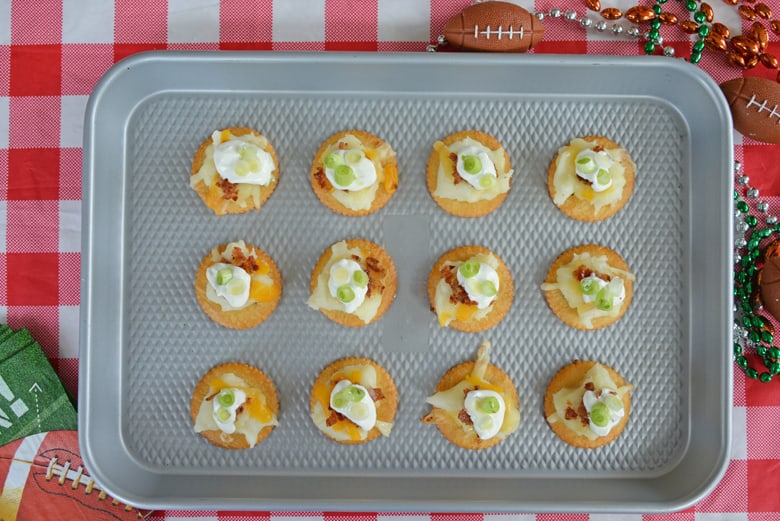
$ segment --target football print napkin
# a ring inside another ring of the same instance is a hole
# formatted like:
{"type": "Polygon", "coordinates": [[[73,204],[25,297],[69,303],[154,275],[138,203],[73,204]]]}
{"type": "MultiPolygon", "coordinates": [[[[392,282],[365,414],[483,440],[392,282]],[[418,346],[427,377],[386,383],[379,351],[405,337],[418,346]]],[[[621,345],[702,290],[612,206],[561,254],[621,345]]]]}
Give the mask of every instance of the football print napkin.
{"type": "Polygon", "coordinates": [[[39,345],[26,329],[14,330],[5,325],[0,325],[0,446],[33,434],[58,430],[77,430],[77,413],[54,370],[39,345]]]}

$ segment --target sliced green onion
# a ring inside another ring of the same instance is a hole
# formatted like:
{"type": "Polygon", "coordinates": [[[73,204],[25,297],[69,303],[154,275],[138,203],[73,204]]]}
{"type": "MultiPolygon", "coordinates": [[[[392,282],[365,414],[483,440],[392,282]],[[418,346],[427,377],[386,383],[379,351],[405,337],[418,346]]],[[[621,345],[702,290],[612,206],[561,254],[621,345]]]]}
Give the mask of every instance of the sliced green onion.
{"type": "Polygon", "coordinates": [[[339,300],[344,303],[348,303],[355,299],[355,295],[354,290],[348,285],[344,285],[337,288],[336,295],[339,300]]]}
{"type": "Polygon", "coordinates": [[[592,406],[589,416],[592,423],[598,427],[606,427],[609,423],[610,418],[611,414],[608,407],[602,402],[597,402],[592,406]]]}
{"type": "Polygon", "coordinates": [[[606,287],[604,287],[597,294],[595,299],[595,303],[597,308],[603,311],[609,311],[612,309],[614,296],[612,292],[606,287]]]}
{"type": "Polygon", "coordinates": [[[341,392],[335,394],[332,401],[335,408],[343,408],[349,403],[349,399],[341,392]]]}
{"type": "Polygon", "coordinates": [[[219,408],[216,412],[216,417],[220,422],[224,423],[230,420],[231,416],[231,412],[228,409],[224,408],[219,408]]]}
{"type": "Polygon", "coordinates": [[[479,288],[481,293],[486,296],[491,297],[495,296],[497,293],[497,289],[495,284],[492,281],[487,280],[480,282],[479,288]]]}
{"type": "Polygon", "coordinates": [[[230,389],[224,389],[219,392],[216,398],[217,402],[224,407],[229,407],[233,405],[235,401],[235,396],[234,392],[230,389]]]}
{"type": "Polygon", "coordinates": [[[471,155],[464,155],[463,158],[463,166],[466,172],[470,174],[475,174],[479,173],[482,169],[482,164],[480,160],[477,156],[471,155]]]}
{"type": "Polygon", "coordinates": [[[233,277],[233,272],[231,268],[224,268],[217,271],[216,277],[216,281],[218,285],[223,285],[230,281],[233,277]]]}
{"type": "Polygon", "coordinates": [[[581,292],[585,295],[592,295],[596,293],[599,289],[599,285],[597,281],[594,277],[586,277],[580,281],[579,287],[581,292]]]}
{"type": "Polygon", "coordinates": [[[356,402],[362,400],[366,393],[362,388],[353,385],[344,389],[348,397],[351,401],[356,402]]]}
{"type": "Polygon", "coordinates": [[[496,183],[496,177],[489,174],[487,174],[482,176],[479,180],[479,185],[485,189],[489,189],[493,187],[496,183]]]}
{"type": "Polygon", "coordinates": [[[587,174],[595,173],[598,167],[595,162],[591,157],[586,156],[576,160],[577,167],[582,173],[587,174]]]}
{"type": "Polygon", "coordinates": [[[247,288],[246,283],[240,279],[232,279],[227,283],[226,287],[228,291],[231,295],[238,296],[242,294],[247,288]]]}
{"type": "Polygon", "coordinates": [[[612,394],[607,394],[603,399],[603,401],[607,406],[610,409],[614,411],[622,410],[624,406],[623,402],[616,395],[612,394]]]}
{"type": "Polygon", "coordinates": [[[365,287],[368,285],[369,277],[364,271],[360,270],[353,271],[352,277],[355,284],[360,287],[365,287]]]}
{"type": "Polygon", "coordinates": [[[489,396],[478,400],[477,404],[477,408],[481,411],[485,413],[492,414],[498,412],[500,405],[498,400],[495,396],[489,396]]]}
{"type": "Polygon", "coordinates": [[[329,153],[324,159],[324,163],[327,168],[333,169],[340,165],[344,162],[343,158],[340,154],[334,153],[329,153]]]}
{"type": "Polygon", "coordinates": [[[601,185],[605,185],[609,184],[611,180],[611,177],[610,172],[604,169],[600,169],[597,174],[596,179],[597,183],[601,185]]]}
{"type": "Polygon", "coordinates": [[[356,403],[350,407],[349,412],[352,417],[359,421],[367,418],[369,414],[369,410],[367,405],[362,403],[356,403]]]}
{"type": "Polygon", "coordinates": [[[345,158],[349,163],[353,163],[353,164],[358,162],[362,159],[363,155],[360,150],[350,150],[345,153],[345,158]]]}
{"type": "Polygon", "coordinates": [[[470,278],[478,274],[480,267],[479,262],[472,260],[468,260],[459,266],[459,271],[462,276],[466,278],[470,278]]]}
{"type": "Polygon", "coordinates": [[[242,162],[237,163],[235,169],[236,174],[242,177],[248,175],[250,171],[250,167],[246,161],[242,161],[242,162]]]}
{"type": "Polygon", "coordinates": [[[340,186],[347,186],[351,184],[356,178],[354,171],[350,166],[343,164],[337,166],[334,171],[334,179],[336,183],[340,186]]]}

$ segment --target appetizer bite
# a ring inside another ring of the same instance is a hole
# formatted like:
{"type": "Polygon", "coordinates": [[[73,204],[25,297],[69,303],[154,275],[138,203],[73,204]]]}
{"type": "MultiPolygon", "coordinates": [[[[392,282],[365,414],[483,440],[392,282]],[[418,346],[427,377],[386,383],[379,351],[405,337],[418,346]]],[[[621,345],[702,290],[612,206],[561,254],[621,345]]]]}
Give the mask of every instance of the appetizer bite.
{"type": "Polygon", "coordinates": [[[596,362],[576,360],[563,368],[552,378],[547,388],[544,400],[544,407],[547,423],[557,436],[570,445],[581,448],[597,448],[612,442],[622,433],[627,424],[631,407],[630,393],[635,387],[626,383],[622,376],[610,367],[596,362]]]}
{"type": "Polygon", "coordinates": [[[447,440],[459,447],[475,450],[484,449],[495,446],[517,429],[520,421],[519,402],[516,389],[510,377],[500,369],[490,363],[489,358],[490,342],[486,341],[480,345],[474,362],[466,362],[453,367],[438,381],[435,394],[425,399],[432,407],[431,411],[421,419],[424,423],[435,425],[447,440]]]}
{"type": "Polygon", "coordinates": [[[262,250],[240,240],[216,247],[204,257],[200,264],[195,277],[195,292],[198,302],[205,313],[218,324],[233,329],[245,329],[253,327],[265,321],[277,307],[282,293],[282,277],[274,261],[262,250]]]}
{"type": "Polygon", "coordinates": [[[574,139],[568,144],[560,148],[551,161],[548,171],[548,191],[555,205],[568,216],[581,221],[599,221],[612,216],[625,206],[633,192],[636,167],[627,151],[615,142],[607,138],[599,136],[588,136],[574,139]]]}
{"type": "Polygon", "coordinates": [[[577,329],[594,330],[613,324],[625,314],[632,301],[634,276],[629,270],[628,264],[621,256],[607,247],[590,244],[572,248],[564,252],[553,262],[541,287],[551,310],[566,324],[577,329]]]}
{"type": "Polygon", "coordinates": [[[436,203],[444,210],[454,215],[464,217],[476,217],[485,215],[495,210],[503,203],[510,189],[513,175],[510,158],[499,141],[491,135],[476,130],[467,130],[452,134],[435,143],[427,165],[426,180],[429,191],[436,203]]]}
{"type": "Polygon", "coordinates": [[[273,382],[260,370],[247,364],[234,362],[219,365],[208,371],[197,384],[193,392],[190,405],[190,413],[194,426],[194,430],[214,445],[230,449],[244,449],[253,447],[265,439],[278,423],[279,402],[273,382]]]}
{"type": "Polygon", "coordinates": [[[427,287],[431,308],[436,315],[440,326],[467,332],[480,332],[495,326],[505,317],[512,305],[514,296],[514,283],[510,272],[502,259],[484,247],[471,245],[456,248],[444,254],[434,265],[430,273],[427,287]]]}
{"type": "Polygon", "coordinates": [[[266,137],[255,130],[243,127],[233,127],[222,130],[217,130],[201,144],[194,156],[191,168],[190,185],[204,202],[216,215],[237,214],[259,209],[268,200],[278,184],[279,166],[276,154],[273,147],[266,137]]]}
{"type": "Polygon", "coordinates": [[[316,153],[310,171],[310,181],[315,195],[326,207],[339,214],[350,216],[361,216],[375,212],[387,204],[398,188],[398,172],[395,154],[391,146],[380,138],[367,132],[356,130],[350,130],[334,134],[324,141],[316,153]]]}
{"type": "Polygon", "coordinates": [[[318,429],[327,437],[342,444],[358,444],[370,441],[382,436],[390,436],[398,404],[398,393],[393,379],[385,369],[375,362],[364,358],[351,357],[335,361],[323,369],[316,379],[311,390],[310,405],[311,418],[318,429]]]}
{"type": "Polygon", "coordinates": [[[397,289],[397,275],[395,266],[391,258],[383,248],[372,242],[360,239],[352,239],[338,242],[329,247],[320,257],[312,273],[310,285],[311,294],[306,303],[313,309],[318,310],[331,320],[348,327],[361,327],[376,321],[389,309],[395,297],[397,289]]]}

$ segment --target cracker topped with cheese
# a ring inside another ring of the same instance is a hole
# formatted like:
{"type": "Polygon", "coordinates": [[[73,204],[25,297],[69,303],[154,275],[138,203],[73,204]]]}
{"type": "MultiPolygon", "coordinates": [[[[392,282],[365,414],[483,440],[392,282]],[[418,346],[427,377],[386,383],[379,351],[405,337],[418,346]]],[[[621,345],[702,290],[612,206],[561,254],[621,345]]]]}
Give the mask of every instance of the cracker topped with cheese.
{"type": "Polygon", "coordinates": [[[633,192],[636,167],[628,152],[616,142],[601,136],[588,136],[575,139],[559,149],[551,161],[548,171],[548,191],[555,205],[568,216],[581,221],[599,221],[612,216],[625,206],[633,192]]]}
{"type": "Polygon", "coordinates": [[[398,394],[396,386],[390,374],[381,366],[372,360],[355,357],[348,357],[334,362],[325,367],[316,378],[312,387],[310,399],[310,414],[315,425],[326,437],[343,444],[358,444],[367,442],[382,436],[390,436],[398,404],[398,394]]]}
{"type": "Polygon", "coordinates": [[[398,188],[398,171],[395,153],[390,145],[380,138],[368,132],[357,130],[350,130],[336,133],[325,140],[315,154],[310,171],[310,182],[315,195],[326,207],[339,214],[350,216],[359,216],[371,214],[385,206],[398,188]]]}
{"type": "Polygon", "coordinates": [[[190,406],[190,413],[194,426],[194,430],[214,445],[229,449],[244,449],[253,447],[265,439],[278,424],[279,402],[274,383],[259,369],[244,363],[231,362],[216,366],[203,375],[193,391],[190,406]]]}
{"type": "Polygon", "coordinates": [[[267,138],[254,129],[243,127],[232,127],[214,131],[211,136],[202,143],[194,155],[191,168],[190,185],[204,202],[216,215],[237,214],[260,209],[273,193],[278,183],[279,165],[275,150],[267,138]]]}
{"type": "Polygon", "coordinates": [[[426,402],[432,406],[431,411],[421,419],[424,423],[435,425],[447,440],[460,447],[473,450],[484,449],[497,445],[518,428],[520,420],[519,399],[515,386],[510,377],[503,371],[490,363],[489,351],[491,346],[490,342],[486,341],[480,345],[474,362],[467,362],[454,366],[439,381],[434,394],[426,398],[426,402]]]}
{"type": "Polygon", "coordinates": [[[239,240],[213,248],[201,261],[195,276],[195,291],[198,302],[205,313],[213,320],[223,326],[234,329],[247,329],[258,325],[267,319],[278,305],[282,292],[282,279],[280,271],[271,257],[258,248],[239,240]]]}
{"type": "Polygon", "coordinates": [[[588,244],[572,248],[564,252],[553,262],[541,287],[551,310],[566,324],[577,329],[586,330],[595,330],[611,325],[622,317],[629,307],[633,296],[633,285],[635,277],[625,260],[615,251],[603,246],[592,244],[588,244]]]}
{"type": "Polygon", "coordinates": [[[568,444],[581,448],[597,448],[612,442],[622,433],[627,424],[631,407],[631,396],[634,386],[625,382],[622,376],[610,367],[593,361],[582,361],[577,360],[559,370],[548,385],[544,400],[544,409],[547,423],[556,435],[568,444]]]}
{"type": "Polygon", "coordinates": [[[323,313],[330,320],[349,327],[361,327],[376,321],[389,309],[395,297],[397,289],[397,273],[393,260],[383,248],[372,242],[360,239],[351,239],[337,242],[323,252],[313,270],[310,285],[311,294],[307,301],[308,306],[323,313]]]}
{"type": "Polygon", "coordinates": [[[480,332],[495,326],[506,316],[513,302],[514,296],[514,281],[508,268],[500,257],[485,247],[470,245],[456,248],[442,255],[433,266],[429,276],[427,288],[431,309],[436,315],[439,325],[467,332],[480,332]]]}
{"type": "Polygon", "coordinates": [[[511,186],[513,173],[510,157],[499,141],[489,134],[474,130],[466,130],[451,134],[434,143],[432,152],[429,158],[426,171],[426,180],[428,189],[435,202],[443,209],[453,215],[464,217],[477,217],[485,215],[497,209],[506,198],[511,186]]]}

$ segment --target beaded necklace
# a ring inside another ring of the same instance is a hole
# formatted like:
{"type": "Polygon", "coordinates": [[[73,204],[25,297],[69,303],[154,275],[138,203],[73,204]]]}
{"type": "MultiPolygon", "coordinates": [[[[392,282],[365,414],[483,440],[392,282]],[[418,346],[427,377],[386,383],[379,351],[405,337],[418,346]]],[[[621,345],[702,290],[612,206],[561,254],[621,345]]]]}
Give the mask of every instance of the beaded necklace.
{"type": "MultiPolygon", "coordinates": [[[[614,7],[601,8],[601,0],[584,0],[587,10],[600,16],[601,20],[595,19],[587,13],[581,16],[574,10],[550,9],[546,12],[537,11],[532,13],[540,22],[550,18],[573,22],[585,29],[591,29],[601,32],[610,31],[616,36],[622,36],[642,42],[645,54],[655,54],[659,52],[673,58],[676,52],[674,47],[665,44],[660,32],[663,26],[676,26],[686,34],[697,36],[687,61],[694,64],[700,63],[704,49],[724,53],[730,64],[743,69],[751,69],[760,64],[769,69],[780,69],[780,60],[767,51],[770,31],[780,36],[780,19],[773,18],[772,10],[767,4],[753,0],[724,0],[726,4],[735,5],[742,20],[753,22],[748,33],[732,37],[727,26],[714,20],[714,9],[707,3],[700,0],[675,0],[683,4],[692,17],[687,20],[680,20],[676,14],[663,9],[668,0],[655,0],[653,6],[635,5],[624,12],[614,7]],[[632,24],[627,27],[619,23],[623,18],[632,24]],[[768,23],[768,30],[763,22],[768,23]]],[[[439,36],[436,44],[427,46],[428,51],[434,51],[448,44],[444,36],[439,36]]],[[[775,79],[780,83],[780,70],[775,79]]]]}
{"type": "Polygon", "coordinates": [[[765,383],[770,382],[775,375],[780,375],[780,349],[774,345],[774,333],[772,324],[769,319],[762,315],[763,309],[757,296],[758,288],[756,279],[763,263],[765,253],[768,249],[765,244],[774,234],[780,234],[780,224],[777,217],[768,213],[769,206],[767,202],[759,199],[759,190],[749,186],[749,178],[741,173],[741,165],[737,162],[735,167],[736,187],[734,192],[735,208],[734,282],[734,307],[735,323],[733,327],[733,355],[736,363],[749,378],[765,383]],[[760,370],[752,367],[746,354],[752,350],[763,362],[764,367],[760,370]],[[763,220],[762,224],[754,213],[759,213],[763,220]],[[754,202],[755,212],[751,208],[750,202],[754,202]]]}

